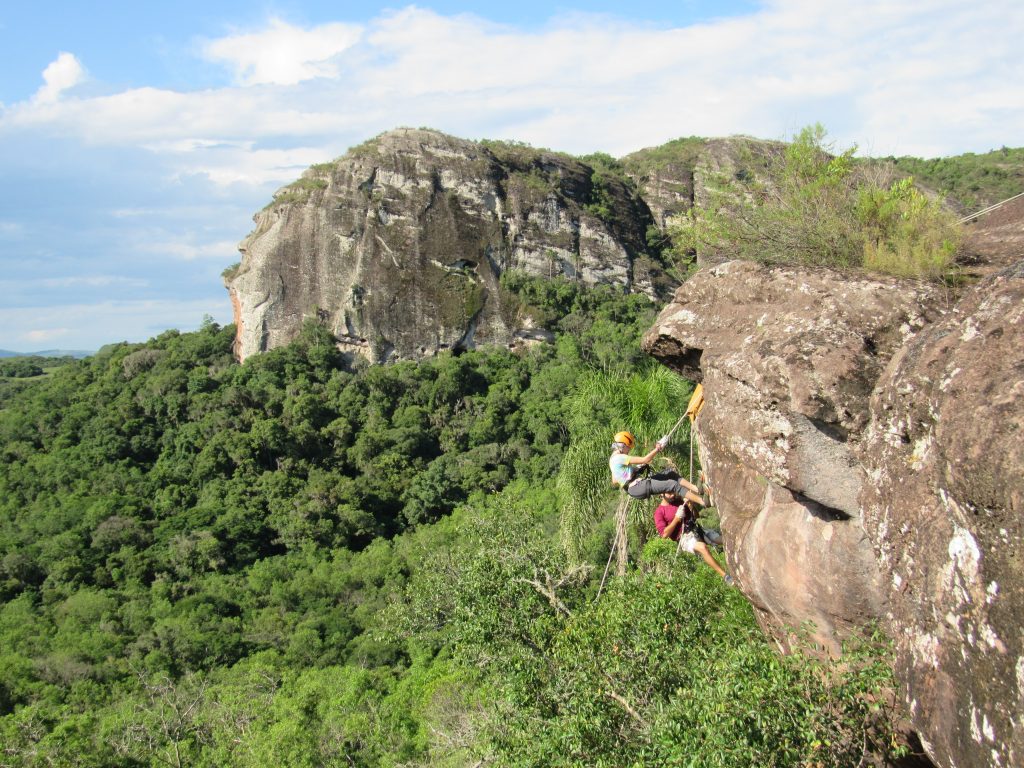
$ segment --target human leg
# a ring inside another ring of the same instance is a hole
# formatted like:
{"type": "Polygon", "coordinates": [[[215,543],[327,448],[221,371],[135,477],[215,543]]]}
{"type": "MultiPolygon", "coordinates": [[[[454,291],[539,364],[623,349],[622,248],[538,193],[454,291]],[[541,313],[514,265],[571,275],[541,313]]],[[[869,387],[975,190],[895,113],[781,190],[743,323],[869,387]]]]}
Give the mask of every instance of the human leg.
{"type": "Polygon", "coordinates": [[[697,492],[697,488],[681,478],[674,472],[660,472],[632,482],[626,489],[628,494],[635,499],[645,499],[651,496],[669,493],[688,499],[700,505],[705,506],[704,500],[697,492]]]}
{"type": "Polygon", "coordinates": [[[701,557],[723,580],[726,576],[724,569],[719,565],[710,552],[704,542],[697,541],[693,546],[693,552],[701,557]]]}
{"type": "Polygon", "coordinates": [[[670,479],[660,478],[656,475],[652,475],[635,481],[627,487],[627,493],[632,497],[639,500],[648,498],[655,495],[661,495],[667,493],[679,493],[679,488],[677,483],[670,479]]]}
{"type": "Polygon", "coordinates": [[[723,547],[723,538],[721,534],[718,530],[711,528],[707,529],[702,529],[705,542],[716,547],[723,547]]]}

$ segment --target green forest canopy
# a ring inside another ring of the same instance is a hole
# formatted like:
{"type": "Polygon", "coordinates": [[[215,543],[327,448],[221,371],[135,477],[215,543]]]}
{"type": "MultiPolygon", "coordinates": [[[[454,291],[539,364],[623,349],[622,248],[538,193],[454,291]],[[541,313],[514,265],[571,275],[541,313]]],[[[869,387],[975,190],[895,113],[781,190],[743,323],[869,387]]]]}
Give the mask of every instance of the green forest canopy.
{"type": "Polygon", "coordinates": [[[608,413],[565,418],[580,376],[613,378],[653,367],[638,351],[638,335],[653,319],[649,301],[613,291],[512,276],[506,286],[557,334],[557,341],[519,354],[487,349],[392,366],[350,368],[323,327],[310,323],[294,343],[236,364],[230,352],[235,329],[208,323],[197,333],[169,331],[144,344],[120,344],[58,370],[11,397],[0,416],[0,757],[4,765],[158,766],[683,765],[699,753],[701,765],[804,764],[810,755],[829,765],[857,765],[864,747],[887,750],[888,720],[879,692],[891,683],[888,670],[867,645],[843,668],[779,658],[757,627],[748,603],[688,557],[676,561],[660,539],[633,553],[640,566],[593,603],[595,569],[609,553],[611,494],[582,545],[583,567],[571,564],[559,544],[554,479],[568,445],[607,430],[608,413]]]}
{"type": "MultiPolygon", "coordinates": [[[[556,332],[556,342],[518,354],[488,349],[381,367],[351,367],[339,356],[329,332],[311,323],[293,344],[237,364],[230,353],[235,329],[208,323],[197,333],[166,332],[144,344],[116,344],[83,361],[5,360],[0,383],[0,765],[163,766],[389,766],[862,765],[863,751],[896,753],[886,695],[893,682],[874,639],[852,648],[843,667],[778,656],[757,627],[748,603],[704,568],[651,536],[648,518],[632,538],[635,569],[593,600],[612,535],[610,490],[572,506],[573,489],[554,483],[564,459],[579,468],[599,464],[615,409],[589,399],[593,392],[647,388],[654,367],[637,346],[654,310],[643,297],[509,274],[503,283],[537,324],[556,332]],[[572,526],[559,531],[559,517],[568,507],[572,526]]],[[[1024,190],[1024,149],[942,159],[890,158],[897,168],[972,210],[1024,190]]],[[[594,213],[611,216],[601,191],[670,164],[692,165],[704,140],[691,137],[621,160],[594,154],[594,213]]]]}

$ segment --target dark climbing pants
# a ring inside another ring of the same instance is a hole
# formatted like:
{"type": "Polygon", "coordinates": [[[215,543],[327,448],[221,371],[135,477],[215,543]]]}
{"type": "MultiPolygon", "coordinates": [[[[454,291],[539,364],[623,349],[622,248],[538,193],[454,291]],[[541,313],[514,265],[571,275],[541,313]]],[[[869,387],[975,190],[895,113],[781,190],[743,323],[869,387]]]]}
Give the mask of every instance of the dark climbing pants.
{"type": "Polygon", "coordinates": [[[645,499],[651,496],[667,493],[673,493],[683,497],[687,490],[679,481],[677,473],[665,471],[646,476],[631,483],[626,489],[628,494],[635,499],[645,499]]]}

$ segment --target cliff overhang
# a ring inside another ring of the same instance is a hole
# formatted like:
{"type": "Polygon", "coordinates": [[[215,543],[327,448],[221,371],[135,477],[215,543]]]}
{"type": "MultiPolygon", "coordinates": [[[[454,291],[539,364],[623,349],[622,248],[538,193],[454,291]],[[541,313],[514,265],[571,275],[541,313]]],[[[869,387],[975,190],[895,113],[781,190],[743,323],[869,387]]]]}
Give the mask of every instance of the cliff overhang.
{"type": "Polygon", "coordinates": [[[704,384],[706,403],[694,430],[725,532],[729,565],[767,631],[785,648],[793,629],[809,623],[822,650],[838,655],[843,640],[877,623],[887,629],[895,648],[895,668],[905,694],[908,714],[931,758],[940,766],[1016,766],[1024,755],[1024,640],[1019,617],[1024,615],[1024,572],[1021,567],[1024,454],[1024,261],[985,277],[953,301],[946,287],[818,270],[730,262],[702,270],[682,286],[643,339],[645,348],[669,367],[704,384]]]}

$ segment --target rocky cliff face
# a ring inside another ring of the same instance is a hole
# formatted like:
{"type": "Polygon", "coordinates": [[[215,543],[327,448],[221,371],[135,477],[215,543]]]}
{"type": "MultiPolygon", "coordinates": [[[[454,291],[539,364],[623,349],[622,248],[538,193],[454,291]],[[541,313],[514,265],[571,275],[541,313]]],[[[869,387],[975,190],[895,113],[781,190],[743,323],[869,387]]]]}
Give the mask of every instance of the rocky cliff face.
{"type": "Polygon", "coordinates": [[[374,361],[421,357],[446,348],[468,348],[480,343],[511,344],[526,330],[499,286],[499,275],[512,268],[543,276],[561,275],[589,283],[607,283],[657,296],[669,286],[658,261],[649,256],[644,232],[651,221],[649,210],[622,181],[606,180],[596,189],[592,167],[564,155],[499,143],[480,144],[425,130],[399,129],[356,148],[335,162],[312,168],[299,181],[279,191],[272,203],[255,217],[256,229],[239,245],[244,258],[226,282],[235,308],[239,358],[289,342],[308,317],[326,322],[347,348],[374,361]]]}
{"type": "Polygon", "coordinates": [[[758,610],[764,626],[784,643],[787,629],[813,619],[816,641],[836,652],[845,633],[882,613],[886,599],[870,543],[864,532],[859,498],[867,476],[855,453],[859,438],[870,421],[869,401],[873,386],[897,349],[935,313],[938,292],[923,286],[908,291],[892,280],[861,278],[836,279],[835,274],[788,268],[765,268],[749,262],[731,262],[701,271],[684,285],[645,338],[646,349],[686,377],[704,382],[707,405],[699,421],[698,442],[728,538],[729,563],[758,610]]]}
{"type": "Polygon", "coordinates": [[[911,717],[930,756],[941,766],[1012,766],[1024,762],[1024,571],[1021,564],[1024,458],[1024,251],[1018,242],[1017,262],[977,284],[955,303],[941,290],[915,284],[732,262],[703,270],[681,287],[645,338],[645,347],[667,365],[704,383],[707,404],[696,424],[701,454],[722,519],[730,568],[757,609],[763,626],[785,646],[790,628],[811,620],[816,641],[834,652],[843,638],[876,620],[887,628],[897,647],[896,665],[911,717]]]}
{"type": "MultiPolygon", "coordinates": [[[[316,318],[334,330],[344,348],[374,361],[427,356],[445,348],[466,348],[481,344],[513,345],[534,335],[500,288],[499,276],[511,268],[539,276],[563,276],[592,284],[613,284],[663,300],[675,286],[660,258],[658,244],[648,243],[648,230],[664,229],[668,218],[702,202],[721,176],[748,175],[762,178],[766,157],[781,145],[747,138],[684,139],[622,158],[621,173],[603,173],[568,155],[499,142],[470,142],[429,130],[396,129],[353,149],[336,161],[312,167],[297,181],[279,190],[271,204],[255,216],[256,229],[240,244],[242,262],[226,279],[238,329],[236,349],[239,359],[292,341],[305,319],[316,318]]],[[[714,261],[714,254],[698,254],[702,263],[714,261]]]]}
{"type": "Polygon", "coordinates": [[[913,721],[925,738],[925,745],[941,766],[1013,766],[1024,761],[1024,510],[1024,261],[985,279],[948,313],[901,348],[881,378],[871,400],[871,422],[861,441],[860,457],[869,479],[861,498],[865,528],[875,550],[889,605],[888,615],[897,649],[897,670],[906,684],[913,721]]]}

